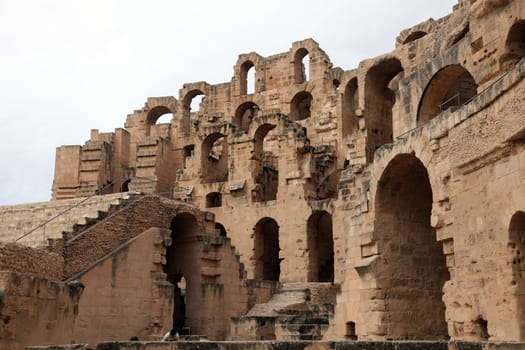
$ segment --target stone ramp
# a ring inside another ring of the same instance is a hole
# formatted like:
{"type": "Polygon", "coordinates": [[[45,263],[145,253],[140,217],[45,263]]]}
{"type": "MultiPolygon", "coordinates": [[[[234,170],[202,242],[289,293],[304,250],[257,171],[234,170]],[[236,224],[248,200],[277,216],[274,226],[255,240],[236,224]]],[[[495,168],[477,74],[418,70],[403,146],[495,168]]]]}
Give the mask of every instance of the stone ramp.
{"type": "Polygon", "coordinates": [[[61,238],[63,232],[73,232],[81,226],[87,226],[103,218],[116,207],[123,205],[131,199],[135,198],[140,194],[127,192],[107,195],[99,195],[88,197],[27,204],[22,205],[0,206],[0,221],[2,225],[0,232],[0,242],[14,242],[24,235],[30,232],[27,236],[17,241],[17,243],[33,247],[47,245],[47,240],[61,238]]]}
{"type": "Polygon", "coordinates": [[[313,283],[283,283],[267,303],[254,305],[245,316],[232,318],[231,327],[232,340],[321,340],[329,325],[329,320],[333,315],[335,308],[337,294],[341,286],[328,283],[313,283]]]}

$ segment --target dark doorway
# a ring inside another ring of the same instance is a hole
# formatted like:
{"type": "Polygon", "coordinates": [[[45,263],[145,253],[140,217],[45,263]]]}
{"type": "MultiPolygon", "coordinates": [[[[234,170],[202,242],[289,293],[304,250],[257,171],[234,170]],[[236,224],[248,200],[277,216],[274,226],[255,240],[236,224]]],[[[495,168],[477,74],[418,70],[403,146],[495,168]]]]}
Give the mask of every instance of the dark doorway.
{"type": "Polygon", "coordinates": [[[255,225],[255,245],[254,249],[255,265],[254,278],[261,280],[279,281],[280,272],[279,243],[279,227],[276,221],[270,218],[263,218],[255,225]]]}
{"type": "Polygon", "coordinates": [[[376,214],[374,236],[380,251],[380,260],[374,268],[378,288],[388,292],[384,294],[385,322],[386,337],[394,339],[410,339],[427,340],[448,339],[448,332],[445,317],[445,306],[442,300],[444,282],[450,279],[441,243],[436,241],[435,229],[430,225],[432,205],[432,191],[427,170],[421,161],[412,154],[400,154],[389,163],[379,180],[375,203],[376,214]]]}
{"type": "Polygon", "coordinates": [[[198,288],[198,279],[194,278],[199,272],[199,268],[196,263],[198,260],[199,244],[197,235],[198,229],[198,224],[196,218],[192,215],[188,213],[183,213],[176,216],[171,223],[172,237],[172,245],[167,249],[166,258],[166,264],[163,269],[167,275],[167,280],[174,285],[173,316],[173,327],[179,334],[183,334],[183,329],[188,326],[194,328],[197,326],[197,321],[191,317],[196,314],[195,307],[199,306],[195,302],[191,305],[191,295],[196,295],[198,288]]]}
{"type": "Polygon", "coordinates": [[[309,256],[308,277],[308,282],[334,282],[334,256],[333,243],[332,222],[331,215],[325,211],[317,211],[310,216],[307,225],[308,249],[309,256]]]}

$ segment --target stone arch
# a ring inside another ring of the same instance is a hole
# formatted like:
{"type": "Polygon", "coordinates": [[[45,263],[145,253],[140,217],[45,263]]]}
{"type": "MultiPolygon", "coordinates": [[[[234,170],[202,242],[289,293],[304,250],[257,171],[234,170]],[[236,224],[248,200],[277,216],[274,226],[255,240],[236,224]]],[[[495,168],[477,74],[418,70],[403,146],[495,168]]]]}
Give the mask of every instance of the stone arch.
{"type": "Polygon", "coordinates": [[[309,69],[310,65],[309,59],[310,59],[309,51],[306,48],[302,47],[295,51],[294,58],[294,76],[296,84],[301,84],[307,82],[310,75],[309,69]],[[304,59],[307,58],[308,62],[306,65],[304,59]]]}
{"type": "Polygon", "coordinates": [[[342,113],[342,134],[343,138],[344,138],[354,133],[358,128],[358,118],[356,115],[356,110],[359,104],[358,83],[357,77],[353,77],[347,84],[345,88],[343,96],[342,113]]]}
{"type": "Polygon", "coordinates": [[[390,82],[403,71],[400,61],[394,57],[390,57],[382,60],[371,67],[366,74],[365,81],[365,102],[366,120],[367,140],[366,153],[368,162],[372,162],[376,149],[385,144],[393,142],[393,127],[392,110],[395,103],[395,93],[396,87],[390,85],[390,82]]]}
{"type": "Polygon", "coordinates": [[[290,110],[290,119],[297,121],[306,119],[310,117],[311,113],[313,98],[309,92],[305,91],[301,91],[294,96],[291,101],[290,110]]]}
{"type": "Polygon", "coordinates": [[[215,230],[218,231],[219,236],[223,237],[227,237],[227,232],[225,228],[221,223],[217,222],[215,224],[215,230]]]}
{"type": "Polygon", "coordinates": [[[511,284],[516,286],[516,301],[517,305],[516,310],[516,315],[520,341],[525,340],[525,212],[521,211],[517,211],[511,218],[509,226],[509,241],[508,245],[510,250],[512,273],[512,279],[511,284]]]}
{"type": "Polygon", "coordinates": [[[332,217],[327,211],[315,211],[309,218],[307,224],[307,246],[309,259],[308,263],[307,280],[310,282],[334,282],[334,245],[332,227],[332,217]]]}
{"type": "Polygon", "coordinates": [[[378,182],[375,203],[374,241],[378,248],[379,260],[373,267],[377,288],[388,291],[383,300],[386,337],[393,339],[414,339],[425,340],[448,339],[445,316],[445,306],[442,300],[443,285],[450,278],[441,244],[436,241],[435,229],[430,225],[433,197],[428,173],[422,162],[412,154],[399,154],[388,163],[378,182]]]}
{"type": "Polygon", "coordinates": [[[261,280],[279,281],[280,273],[280,261],[279,254],[280,250],[279,245],[279,227],[276,221],[271,218],[265,217],[257,222],[254,228],[255,239],[254,240],[254,260],[255,264],[254,273],[254,279],[261,280]]]}
{"type": "Polygon", "coordinates": [[[246,95],[260,92],[264,90],[264,70],[261,68],[264,67],[264,58],[255,52],[244,54],[240,54],[234,67],[234,76],[232,81],[233,95],[236,96],[246,96],[246,95]]]}
{"type": "Polygon", "coordinates": [[[173,328],[181,334],[185,326],[193,327],[197,326],[198,320],[191,317],[197,314],[199,289],[200,284],[199,277],[199,270],[195,262],[199,260],[199,242],[197,237],[199,232],[198,222],[195,216],[189,213],[182,213],[175,216],[172,220],[170,226],[172,232],[171,236],[172,242],[171,246],[167,248],[166,257],[166,264],[163,271],[167,274],[167,280],[174,285],[174,289],[173,328]],[[180,284],[184,278],[185,284],[184,292],[180,284]]]}
{"type": "Polygon", "coordinates": [[[203,83],[186,84],[181,91],[181,99],[180,110],[182,118],[182,127],[185,133],[185,135],[189,135],[191,127],[191,119],[197,120],[200,114],[204,112],[200,107],[198,111],[192,111],[192,101],[198,96],[202,96],[201,105],[205,102],[206,96],[206,89],[207,85],[203,83]]]}
{"type": "Polygon", "coordinates": [[[241,104],[236,110],[234,116],[233,124],[237,127],[238,130],[243,131],[248,131],[251,122],[253,118],[257,116],[259,111],[259,106],[253,102],[249,101],[241,104]]]}
{"type": "Polygon", "coordinates": [[[201,150],[201,178],[203,183],[223,182],[228,180],[228,146],[227,137],[221,133],[214,133],[207,136],[202,143],[201,150]]]}
{"type": "Polygon", "coordinates": [[[403,42],[403,44],[406,44],[412,42],[421,38],[427,35],[426,31],[418,30],[411,33],[407,36],[403,42]]]}
{"type": "Polygon", "coordinates": [[[256,69],[254,63],[250,60],[246,60],[240,67],[240,94],[243,95],[250,94],[256,92],[255,81],[256,69]],[[253,85],[251,87],[248,85],[249,79],[253,85]],[[252,78],[250,80],[250,75],[252,78]]]}
{"type": "Polygon", "coordinates": [[[458,64],[453,64],[444,67],[436,73],[434,75],[426,86],[418,107],[417,120],[418,125],[422,125],[430,120],[446,109],[456,109],[467,102],[476,95],[478,86],[470,72],[458,64]]]}
{"type": "Polygon", "coordinates": [[[169,114],[173,115],[173,113],[168,107],[164,106],[156,106],[151,109],[147,114],[146,119],[146,123],[149,125],[155,125],[159,119],[165,115],[169,114]]]}
{"type": "Polygon", "coordinates": [[[521,58],[525,57],[525,20],[519,20],[513,24],[509,30],[505,43],[505,47],[504,54],[500,58],[500,67],[503,69],[507,69],[511,67],[517,63],[521,58]]]}
{"type": "Polygon", "coordinates": [[[254,141],[252,159],[253,167],[252,165],[253,172],[252,174],[255,185],[254,189],[252,189],[252,200],[255,202],[264,202],[277,199],[279,175],[278,162],[278,156],[270,149],[265,150],[264,141],[270,131],[276,128],[275,124],[264,123],[257,128],[254,135],[254,141]]]}

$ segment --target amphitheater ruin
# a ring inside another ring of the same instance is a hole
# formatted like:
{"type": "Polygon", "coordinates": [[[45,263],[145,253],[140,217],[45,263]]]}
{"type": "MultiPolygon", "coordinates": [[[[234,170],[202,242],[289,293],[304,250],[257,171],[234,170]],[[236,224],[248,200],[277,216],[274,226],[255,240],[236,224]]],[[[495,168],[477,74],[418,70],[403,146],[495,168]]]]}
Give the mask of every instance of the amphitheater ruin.
{"type": "Polygon", "coordinates": [[[312,38],[293,43],[289,51],[264,58],[254,52],[239,55],[230,82],[213,85],[203,82],[183,84],[178,97],[150,97],[143,107],[128,115],[123,128],[110,132],[93,131],[83,146],[58,146],[51,202],[0,207],[0,349],[19,350],[31,345],[44,349],[315,349],[395,349],[438,349],[525,348],[525,299],[525,11],[525,0],[459,0],[452,13],[438,20],[430,19],[398,34],[394,51],[363,61],[354,69],[334,68],[328,56],[312,38]],[[157,342],[172,327],[180,334],[179,342],[157,342]],[[201,98],[199,108],[191,108],[193,100],[201,98]]]}

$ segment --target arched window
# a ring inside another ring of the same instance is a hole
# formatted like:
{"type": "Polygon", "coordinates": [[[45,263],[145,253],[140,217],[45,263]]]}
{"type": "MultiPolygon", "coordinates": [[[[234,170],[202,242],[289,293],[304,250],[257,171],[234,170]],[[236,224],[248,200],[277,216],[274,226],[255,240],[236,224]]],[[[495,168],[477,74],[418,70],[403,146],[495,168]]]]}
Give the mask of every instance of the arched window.
{"type": "Polygon", "coordinates": [[[255,187],[252,191],[252,200],[255,202],[264,202],[277,199],[279,175],[278,166],[278,158],[273,149],[270,147],[265,148],[265,139],[271,130],[275,128],[275,125],[271,124],[262,124],[256,131],[254,137],[254,151],[252,157],[253,166],[252,167],[253,171],[252,175],[255,183],[255,187]]]}
{"type": "Polygon", "coordinates": [[[423,124],[436,116],[441,112],[448,109],[454,110],[466,103],[477,93],[477,85],[471,74],[464,68],[460,65],[450,65],[438,71],[430,81],[424,91],[418,110],[418,125],[423,124]]]}
{"type": "Polygon", "coordinates": [[[215,228],[217,232],[218,230],[219,236],[223,237],[227,237],[227,232],[223,225],[220,223],[216,222],[215,224],[215,228]]]}
{"type": "Polygon", "coordinates": [[[235,113],[233,123],[240,131],[246,131],[248,130],[252,120],[257,115],[259,111],[259,107],[255,103],[251,102],[245,102],[238,107],[235,113]]]}
{"type": "Polygon", "coordinates": [[[311,110],[313,98],[309,92],[303,91],[295,95],[291,101],[291,105],[290,118],[295,121],[307,119],[311,116],[311,110]]]}
{"type": "Polygon", "coordinates": [[[217,192],[213,192],[206,195],[206,208],[221,207],[222,205],[222,197],[221,193],[217,192]]]}
{"type": "Polygon", "coordinates": [[[223,182],[228,180],[228,145],[226,137],[218,132],[210,135],[203,141],[201,151],[201,178],[204,183],[223,182]]]}
{"type": "Polygon", "coordinates": [[[159,106],[152,108],[148,113],[146,119],[147,124],[149,125],[153,125],[163,123],[170,123],[173,117],[173,115],[170,109],[164,106],[159,106]]]}
{"type": "Polygon", "coordinates": [[[255,77],[256,70],[254,65],[252,61],[246,61],[241,65],[240,78],[240,91],[241,95],[252,94],[256,92],[255,85],[256,84],[255,77]]]}
{"type": "Polygon", "coordinates": [[[183,109],[183,129],[186,135],[188,135],[190,131],[190,119],[197,119],[199,115],[202,102],[205,100],[205,96],[203,92],[197,89],[195,89],[188,92],[184,97],[182,101],[183,109]]]}
{"type": "Polygon", "coordinates": [[[305,82],[309,81],[310,73],[310,56],[308,50],[304,48],[301,48],[296,51],[294,58],[295,82],[297,84],[301,84],[305,82]]]}
{"type": "Polygon", "coordinates": [[[343,97],[342,116],[342,134],[344,138],[352,134],[357,130],[358,124],[358,118],[355,112],[357,108],[358,104],[358,91],[357,78],[352,78],[346,86],[343,97]]]}
{"type": "Polygon", "coordinates": [[[501,56],[500,60],[500,64],[503,69],[507,69],[516,64],[519,60],[525,56],[525,20],[520,20],[512,25],[509,31],[505,44],[505,53],[501,56]]]}
{"type": "Polygon", "coordinates": [[[367,140],[366,154],[368,162],[372,162],[376,150],[383,145],[389,143],[393,143],[393,127],[392,110],[395,103],[395,91],[390,88],[395,88],[389,84],[403,69],[399,60],[395,58],[390,58],[382,61],[374,66],[367,72],[365,80],[365,101],[367,140]]]}

